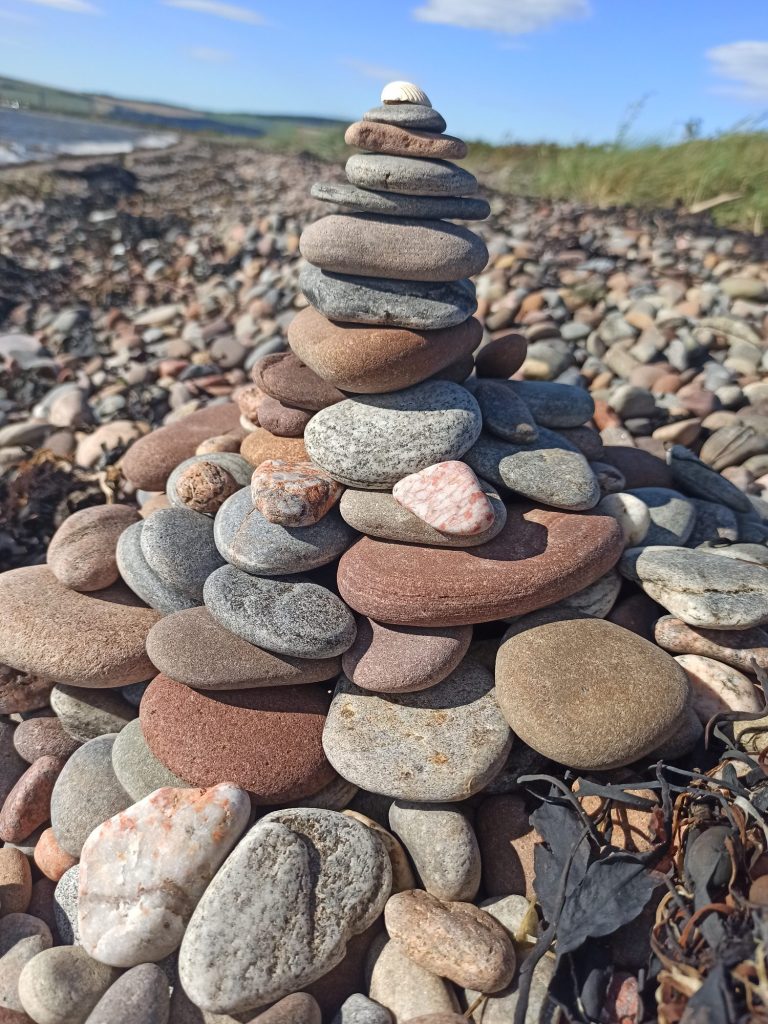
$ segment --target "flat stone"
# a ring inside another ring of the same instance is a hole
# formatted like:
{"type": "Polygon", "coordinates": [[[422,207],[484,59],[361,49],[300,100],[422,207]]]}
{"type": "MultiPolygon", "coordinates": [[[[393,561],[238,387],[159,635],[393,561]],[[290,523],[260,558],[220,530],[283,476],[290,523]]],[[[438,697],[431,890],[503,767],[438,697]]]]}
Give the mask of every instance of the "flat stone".
{"type": "Polygon", "coordinates": [[[399,480],[393,487],[393,496],[399,504],[438,531],[455,536],[472,536],[485,533],[495,522],[495,513],[476,476],[467,464],[459,461],[450,461],[433,465],[399,480]]]}
{"type": "Polygon", "coordinates": [[[303,526],[284,526],[269,521],[254,505],[250,488],[246,488],[229,497],[215,517],[215,542],[221,555],[232,565],[246,573],[265,576],[270,575],[279,576],[311,571],[335,560],[350,546],[356,535],[343,519],[336,508],[332,508],[315,524],[303,526]]]}
{"type": "Polygon", "coordinates": [[[231,692],[201,693],[165,676],[157,676],[150,685],[142,701],[140,716],[145,741],[156,758],[180,779],[193,786],[211,786],[225,779],[249,791],[260,804],[276,804],[314,793],[330,781],[334,775],[323,752],[321,740],[328,704],[327,694],[319,687],[264,688],[231,692]]]}
{"type": "Polygon", "coordinates": [[[300,359],[326,380],[345,391],[370,394],[398,390],[421,382],[470,354],[480,342],[483,330],[478,320],[470,317],[455,326],[439,330],[416,330],[387,326],[362,326],[352,323],[333,322],[309,306],[294,318],[288,328],[289,343],[300,359]]]}
{"type": "MultiPolygon", "coordinates": [[[[40,757],[49,756],[66,759],[79,747],[80,742],[69,735],[63,728],[58,717],[41,717],[39,718],[29,718],[19,724],[13,733],[13,744],[18,754],[26,761],[31,764],[40,757]]],[[[0,799],[4,794],[0,793],[0,799]]]]}
{"type": "Polygon", "coordinates": [[[147,639],[147,651],[153,663],[160,672],[197,689],[210,690],[233,690],[267,686],[292,685],[319,682],[335,677],[341,670],[340,658],[296,658],[267,651],[242,639],[220,625],[206,608],[195,608],[163,617],[150,632],[147,639]]]}
{"type": "Polygon", "coordinates": [[[435,629],[388,626],[360,616],[357,623],[357,634],[354,644],[342,657],[343,670],[348,679],[362,689],[382,693],[408,693],[426,689],[439,683],[457,667],[467,652],[473,632],[468,625],[435,629]]]}
{"type": "Polygon", "coordinates": [[[649,508],[637,493],[633,494],[623,491],[605,495],[598,503],[594,510],[598,514],[606,515],[616,520],[622,531],[626,548],[640,545],[644,540],[650,528],[651,520],[649,508]]]}
{"type": "Polygon", "coordinates": [[[469,903],[454,902],[444,903],[429,893],[414,890],[392,895],[385,908],[385,923],[391,939],[411,959],[423,967],[464,987],[474,987],[484,992],[495,992],[507,986],[512,978],[516,965],[514,946],[502,926],[490,915],[469,903]]]}
{"type": "Polygon", "coordinates": [[[214,523],[209,517],[188,509],[171,508],[158,510],[142,523],[140,537],[141,550],[151,570],[169,585],[187,595],[197,603],[201,603],[203,586],[209,574],[225,563],[214,542],[214,523]]]}
{"type": "Polygon", "coordinates": [[[650,518],[650,525],[643,539],[642,546],[661,545],[684,546],[692,532],[696,521],[696,507],[680,493],[667,488],[645,487],[629,490],[626,493],[641,499],[648,509],[650,518]]]}
{"type": "Polygon", "coordinates": [[[42,951],[26,964],[20,975],[18,988],[20,1000],[25,1012],[38,1024],[83,1024],[100,999],[119,976],[118,970],[95,961],[79,946],[59,946],[42,951]]]}
{"type": "Polygon", "coordinates": [[[30,861],[20,850],[9,846],[0,849],[0,917],[5,917],[12,914],[19,914],[27,911],[31,899],[32,883],[30,861]]]}
{"type": "Polygon", "coordinates": [[[590,420],[594,413],[594,402],[589,392],[573,385],[554,382],[528,381],[510,381],[505,386],[514,394],[522,400],[540,426],[556,429],[578,427],[590,420]]]}
{"type": "Polygon", "coordinates": [[[112,751],[115,735],[105,735],[88,741],[71,756],[55,783],[51,800],[51,823],[58,845],[73,857],[80,857],[83,844],[93,830],[107,820],[130,806],[131,798],[119,784],[112,767],[112,751]]]}
{"type": "Polygon", "coordinates": [[[116,736],[112,750],[112,764],[117,780],[133,801],[139,801],[162,788],[188,788],[185,782],[168,770],[151,752],[145,741],[139,719],[134,719],[116,736]]]}
{"type": "Polygon", "coordinates": [[[398,125],[363,120],[355,122],[348,127],[345,133],[345,142],[350,146],[354,146],[372,153],[382,153],[397,156],[407,156],[449,160],[462,159],[467,155],[467,146],[462,140],[455,137],[429,131],[405,128],[398,125]]]}
{"type": "Polygon", "coordinates": [[[530,410],[520,398],[506,386],[508,382],[499,380],[481,378],[468,381],[466,385],[478,402],[482,413],[484,429],[498,437],[519,444],[533,444],[538,440],[539,433],[530,410]]]}
{"type": "Polygon", "coordinates": [[[349,212],[370,213],[380,215],[435,220],[443,219],[472,221],[486,219],[490,214],[490,204],[484,198],[470,197],[411,196],[393,192],[362,189],[348,183],[315,183],[309,193],[316,199],[345,207],[349,212]]]}
{"type": "Polygon", "coordinates": [[[339,564],[338,583],[342,598],[356,611],[380,622],[404,625],[442,626],[491,621],[513,615],[520,615],[560,600],[592,583],[617,562],[624,544],[620,529],[613,520],[603,516],[579,515],[515,505],[509,507],[505,527],[495,539],[468,551],[410,545],[397,545],[364,537],[344,554],[339,564]]]}
{"type": "Polygon", "coordinates": [[[288,462],[284,460],[267,460],[254,471],[251,481],[251,496],[254,507],[268,523],[286,527],[308,527],[316,524],[331,510],[344,489],[326,473],[310,462],[288,462]]]}
{"type": "Polygon", "coordinates": [[[61,525],[52,538],[47,551],[47,563],[51,571],[63,585],[73,590],[84,591],[97,591],[110,586],[116,582],[119,576],[115,555],[115,549],[119,535],[130,524],[138,521],[139,517],[135,509],[127,505],[115,504],[83,509],[73,514],[61,525]]]}
{"type": "Polygon", "coordinates": [[[220,1013],[243,1012],[284,997],[320,978],[343,959],[348,940],[368,927],[379,916],[392,888],[391,864],[382,843],[368,827],[335,812],[304,808],[275,811],[262,818],[240,843],[206,891],[191,920],[182,944],[179,962],[180,981],[193,1001],[205,1011],[220,1013]],[[253,886],[253,879],[269,879],[268,885],[253,886]]]}
{"type": "MultiPolygon", "coordinates": [[[[171,506],[184,510],[190,509],[187,493],[179,494],[178,490],[179,482],[184,487],[184,481],[189,479],[189,473],[193,470],[205,470],[215,467],[221,470],[241,488],[249,483],[252,470],[250,462],[239,454],[228,452],[217,452],[204,455],[194,455],[180,462],[169,475],[166,485],[166,491],[171,506]]],[[[228,495],[221,491],[216,494],[211,508],[205,513],[213,516],[228,495]]],[[[209,488],[207,496],[210,498],[214,497],[209,488]]],[[[202,512],[202,508],[192,510],[202,512]]],[[[233,489],[227,488],[231,493],[233,489]]]]}
{"type": "Polygon", "coordinates": [[[33,763],[21,777],[5,799],[0,816],[0,839],[7,843],[17,843],[24,840],[49,819],[51,794],[56,780],[64,763],[63,758],[44,756],[37,759],[33,763]]]}
{"type": "Polygon", "coordinates": [[[259,404],[259,425],[273,434],[283,437],[302,437],[307,423],[312,415],[311,411],[290,407],[269,395],[264,395],[259,404]]]}
{"type": "Polygon", "coordinates": [[[422,1015],[435,1013],[448,1014],[459,1011],[459,1004],[452,985],[444,979],[425,969],[405,955],[398,946],[383,935],[372,945],[369,957],[368,973],[370,977],[369,993],[372,998],[388,1008],[397,1022],[410,1022],[422,1015]]]}
{"type": "Polygon", "coordinates": [[[478,378],[509,378],[522,366],[526,356],[527,346],[527,339],[521,334],[512,333],[489,341],[481,347],[476,356],[476,370],[478,378]]]}
{"type": "Polygon", "coordinates": [[[355,636],[354,618],[348,607],[333,593],[324,587],[301,579],[286,581],[251,576],[227,564],[209,577],[205,587],[205,604],[211,614],[222,626],[248,642],[277,653],[302,658],[333,658],[350,648],[355,636]]]}
{"type": "Polygon", "coordinates": [[[454,196],[474,195],[478,189],[477,179],[469,172],[447,161],[409,157],[392,156],[377,154],[354,154],[346,161],[345,172],[351,184],[367,189],[382,190],[411,195],[454,196]]]}
{"type": "Polygon", "coordinates": [[[252,372],[255,383],[268,395],[287,405],[316,412],[341,400],[345,397],[338,389],[320,377],[309,367],[304,364],[294,352],[280,352],[265,356],[255,365],[252,372]]]}
{"type": "Polygon", "coordinates": [[[254,468],[259,466],[265,461],[270,460],[305,461],[309,459],[303,438],[280,437],[272,434],[264,428],[258,427],[245,438],[241,446],[241,454],[248,462],[252,473],[254,468]]]}
{"type": "Polygon", "coordinates": [[[55,712],[63,730],[79,744],[103,735],[117,733],[130,721],[136,717],[136,710],[116,692],[111,690],[92,690],[62,685],[57,685],[51,693],[51,708],[55,712]]]}
{"type": "Polygon", "coordinates": [[[360,532],[373,537],[407,543],[453,548],[474,547],[483,544],[497,536],[503,528],[507,517],[506,507],[494,488],[485,481],[478,480],[480,487],[490,504],[494,515],[492,525],[481,533],[473,535],[452,535],[436,529],[399,504],[392,494],[387,492],[358,490],[348,488],[342,495],[339,507],[340,513],[347,523],[360,532]]]}
{"type": "Polygon", "coordinates": [[[387,104],[370,110],[363,115],[363,120],[396,125],[428,131],[443,132],[446,127],[446,122],[439,112],[430,106],[410,104],[387,104]]]}
{"type": "Polygon", "coordinates": [[[299,286],[310,302],[321,313],[331,320],[423,330],[444,329],[461,324],[477,310],[475,286],[470,280],[440,283],[396,280],[352,275],[332,274],[308,263],[300,269],[299,286]]]}
{"type": "Polygon", "coordinates": [[[0,575],[0,603],[3,613],[0,629],[0,661],[21,671],[81,687],[97,687],[125,685],[145,679],[153,672],[144,648],[147,633],[159,616],[157,612],[147,608],[121,583],[87,595],[70,590],[57,580],[47,567],[39,565],[10,570],[0,575]]]}
{"type": "MultiPolygon", "coordinates": [[[[117,546],[117,561],[121,576],[125,582],[138,597],[156,611],[163,615],[199,605],[202,600],[174,586],[152,568],[146,558],[142,544],[143,531],[150,519],[145,519],[130,526],[120,536],[117,546]]],[[[168,512],[172,509],[162,509],[157,512],[168,512]]],[[[190,511],[189,515],[200,515],[190,511]]],[[[144,677],[151,673],[144,672],[144,677]]]]}
{"type": "Polygon", "coordinates": [[[741,630],[768,623],[768,581],[763,567],[736,560],[726,559],[702,551],[676,547],[629,548],[620,562],[620,570],[624,576],[638,583],[647,594],[669,612],[690,626],[718,630],[741,630]]]}
{"type": "Polygon", "coordinates": [[[480,886],[481,872],[480,849],[472,826],[458,806],[419,803],[397,800],[390,806],[389,825],[405,845],[412,859],[422,885],[427,892],[441,900],[473,901],[480,886]]]}
{"type": "Polygon", "coordinates": [[[355,993],[346,1000],[332,1020],[330,1024],[393,1024],[393,1019],[388,1009],[380,1004],[359,993],[355,993]]]}
{"type": "Polygon", "coordinates": [[[667,460],[674,480],[681,489],[692,495],[706,500],[719,502],[738,512],[749,512],[751,507],[748,497],[737,487],[699,459],[690,450],[674,444],[667,452],[667,460]]]}
{"type": "MultiPolygon", "coordinates": [[[[768,566],[768,549],[765,545],[757,543],[738,543],[726,544],[709,541],[698,545],[698,550],[718,556],[756,564],[764,567],[768,566]]],[[[689,538],[689,547],[691,543],[689,538]]]]}
{"type": "Polygon", "coordinates": [[[168,979],[160,967],[151,963],[142,963],[124,974],[110,987],[91,1012],[84,1024],[113,1024],[117,1019],[123,1024],[167,1024],[170,1004],[168,979]]]}
{"type": "Polygon", "coordinates": [[[697,655],[712,659],[753,675],[759,670],[768,672],[768,632],[758,628],[736,631],[693,628],[674,616],[667,615],[660,618],[655,622],[654,635],[656,643],[664,649],[674,654],[697,655]]]}
{"type": "Polygon", "coordinates": [[[478,438],[482,425],[480,411],[476,401],[464,387],[448,381],[429,381],[391,394],[350,398],[317,414],[306,428],[305,441],[310,458],[343,484],[364,489],[388,490],[402,477],[439,462],[460,458],[478,438]]]}
{"type": "Polygon", "coordinates": [[[414,693],[380,694],[362,690],[343,675],[337,684],[322,740],[327,756],[340,775],[368,791],[406,800],[449,802],[464,799],[479,791],[501,769],[511,745],[511,736],[496,703],[492,675],[478,664],[465,659],[451,674],[431,688],[414,693]]]}
{"type": "Polygon", "coordinates": [[[573,511],[589,510],[599,502],[601,495],[599,484],[589,464],[581,452],[558,434],[545,428],[539,428],[537,442],[529,444],[516,444],[483,433],[465,455],[466,460],[478,475],[525,498],[557,508],[573,511]]]}
{"type": "Polygon", "coordinates": [[[467,228],[447,221],[432,221],[414,218],[398,218],[368,214],[331,214],[305,227],[301,237],[301,253],[312,264],[333,273],[402,280],[441,282],[465,279],[481,272],[488,262],[488,251],[482,239],[467,228]]]}
{"type": "Polygon", "coordinates": [[[79,923],[81,944],[88,954],[101,963],[124,968],[164,958],[178,947],[194,910],[203,893],[246,828],[250,814],[250,802],[245,791],[225,782],[206,789],[161,788],[93,830],[81,853],[79,889],[79,923]],[[125,866],[116,872],[115,864],[125,866]]]}
{"type": "Polygon", "coordinates": [[[682,667],[688,678],[691,688],[691,705],[704,726],[712,716],[724,712],[739,712],[754,713],[763,710],[763,701],[758,694],[753,681],[731,666],[725,665],[713,659],[692,654],[676,655],[674,660],[682,667]]]}
{"type": "Polygon", "coordinates": [[[173,469],[182,461],[194,455],[199,444],[215,434],[243,434],[239,421],[240,415],[238,406],[232,402],[210,406],[192,413],[173,423],[152,432],[134,443],[123,458],[121,465],[125,476],[138,488],[150,491],[163,491],[168,477],[173,469]]]}
{"type": "Polygon", "coordinates": [[[657,747],[672,732],[689,699],[689,686],[685,675],[670,656],[642,638],[611,623],[596,619],[579,619],[538,626],[512,637],[500,646],[496,664],[497,693],[500,706],[511,728],[524,742],[547,757],[576,769],[605,770],[631,763],[657,747]],[[622,665],[621,675],[616,675],[615,665],[622,665]]]}

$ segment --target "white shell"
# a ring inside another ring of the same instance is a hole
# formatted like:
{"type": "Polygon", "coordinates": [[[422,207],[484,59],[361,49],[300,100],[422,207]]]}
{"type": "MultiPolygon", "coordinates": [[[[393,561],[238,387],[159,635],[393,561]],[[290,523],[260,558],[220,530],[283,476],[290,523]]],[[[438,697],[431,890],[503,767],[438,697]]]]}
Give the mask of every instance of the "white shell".
{"type": "Polygon", "coordinates": [[[429,107],[433,106],[426,93],[415,84],[403,81],[394,81],[384,87],[381,94],[381,103],[386,104],[407,103],[418,104],[429,107]]]}

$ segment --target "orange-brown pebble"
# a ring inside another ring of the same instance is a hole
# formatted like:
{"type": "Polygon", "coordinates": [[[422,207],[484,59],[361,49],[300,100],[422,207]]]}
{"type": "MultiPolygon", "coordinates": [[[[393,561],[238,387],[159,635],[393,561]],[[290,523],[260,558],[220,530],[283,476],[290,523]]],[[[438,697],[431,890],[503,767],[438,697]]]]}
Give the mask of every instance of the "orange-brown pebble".
{"type": "Polygon", "coordinates": [[[240,449],[241,439],[234,435],[228,434],[214,436],[203,441],[196,450],[195,455],[202,455],[221,452],[230,452],[237,453],[240,449]]]}
{"type": "Polygon", "coordinates": [[[16,783],[3,804],[0,814],[0,838],[5,842],[17,843],[25,839],[49,818],[51,796],[55,782],[67,759],[47,755],[36,759],[16,783]]]}
{"type": "Polygon", "coordinates": [[[265,460],[275,459],[304,462],[309,461],[309,456],[302,438],[293,438],[277,436],[262,428],[258,428],[246,436],[241,445],[240,453],[253,467],[259,467],[265,460]]]}
{"type": "Polygon", "coordinates": [[[32,881],[30,864],[26,855],[19,848],[6,846],[0,849],[0,917],[15,913],[25,913],[29,905],[32,892],[32,881]]]}
{"type": "Polygon", "coordinates": [[[53,829],[49,827],[42,832],[34,850],[34,862],[44,876],[54,882],[58,882],[65,872],[79,861],[62,849],[56,840],[53,829]]]}
{"type": "Polygon", "coordinates": [[[176,483],[176,494],[188,509],[202,513],[215,514],[227,498],[239,490],[240,486],[231,474],[221,466],[213,462],[204,461],[195,463],[182,472],[176,483]]]}

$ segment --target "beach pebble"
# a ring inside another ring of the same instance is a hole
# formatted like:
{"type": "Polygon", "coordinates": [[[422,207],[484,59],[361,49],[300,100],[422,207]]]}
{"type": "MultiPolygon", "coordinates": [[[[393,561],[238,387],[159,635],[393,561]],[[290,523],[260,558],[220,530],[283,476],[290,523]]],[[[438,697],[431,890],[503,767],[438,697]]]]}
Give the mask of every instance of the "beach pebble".
{"type": "Polygon", "coordinates": [[[490,204],[483,198],[475,197],[427,196],[414,196],[385,191],[376,191],[360,188],[348,183],[314,183],[309,193],[316,199],[344,207],[347,212],[368,213],[398,217],[437,220],[441,219],[470,221],[486,219],[490,213],[490,204]]]}
{"type": "Polygon", "coordinates": [[[710,658],[744,672],[755,674],[757,669],[768,672],[768,632],[756,627],[738,631],[695,628],[672,616],[666,614],[655,622],[654,639],[659,646],[674,654],[697,655],[710,658]]]}
{"type": "Polygon", "coordinates": [[[158,510],[142,524],[140,536],[141,550],[151,570],[172,587],[187,595],[198,604],[202,602],[203,585],[209,574],[225,563],[217,548],[214,539],[214,523],[209,517],[187,509],[170,508],[158,510]]]}
{"type": "Polygon", "coordinates": [[[398,503],[438,531],[459,536],[471,536],[486,533],[493,524],[495,517],[493,507],[483,491],[476,476],[467,464],[459,461],[450,461],[433,465],[399,480],[393,487],[393,496],[398,503]]]}
{"type": "Polygon", "coordinates": [[[382,843],[369,828],[336,812],[307,808],[274,811],[260,820],[243,839],[214,878],[197,907],[183,939],[179,961],[179,979],[192,1000],[204,1010],[216,1013],[238,1013],[280,999],[322,976],[342,960],[348,939],[367,928],[380,914],[392,888],[391,864],[382,843]],[[259,878],[269,879],[269,884],[254,887],[252,881],[259,878]]]}
{"type": "Polygon", "coordinates": [[[330,1024],[393,1024],[393,1018],[388,1009],[380,1004],[360,993],[354,993],[344,1002],[330,1024]]]}
{"type": "Polygon", "coordinates": [[[58,882],[64,874],[67,871],[77,863],[77,859],[61,849],[56,839],[53,829],[49,827],[42,832],[34,850],[34,862],[44,876],[54,882],[58,882]]]}
{"type": "Polygon", "coordinates": [[[510,378],[522,365],[525,360],[527,348],[527,339],[521,334],[511,333],[485,343],[478,351],[475,358],[477,378],[497,378],[501,379],[510,378]]]}
{"type": "MultiPolygon", "coordinates": [[[[696,515],[694,527],[688,538],[686,546],[695,548],[707,544],[719,546],[721,541],[737,542],[739,535],[739,525],[737,515],[733,510],[724,505],[698,498],[692,498],[690,503],[694,506],[696,515]]],[[[768,549],[763,548],[766,558],[768,564],[768,549]]]]}
{"type": "Polygon", "coordinates": [[[267,1009],[259,1012],[253,1017],[249,1017],[249,1024],[322,1024],[322,1011],[317,1001],[311,994],[304,992],[298,992],[284,997],[267,1009]]]}
{"type": "MultiPolygon", "coordinates": [[[[554,957],[544,956],[535,966],[532,972],[532,978],[524,1020],[524,1024],[540,1024],[549,1019],[553,1011],[549,992],[556,966],[554,957]]],[[[510,1024],[514,1019],[520,997],[518,976],[508,987],[497,993],[493,993],[475,1009],[470,1019],[477,1024],[510,1024]]],[[[473,1005],[483,993],[469,987],[464,991],[468,1005],[473,1005]]],[[[524,962],[527,954],[522,952],[520,958],[520,967],[524,962]]]]}
{"type": "Polygon", "coordinates": [[[675,444],[667,451],[667,461],[676,484],[683,490],[691,495],[711,501],[716,501],[729,507],[738,512],[748,512],[750,508],[749,500],[745,494],[721,475],[715,471],[688,449],[675,444]]]}
{"type": "Polygon", "coordinates": [[[139,719],[134,719],[116,736],[112,750],[112,766],[118,781],[134,802],[141,800],[160,789],[168,787],[185,788],[186,784],[163,765],[151,752],[145,741],[139,719]]]}
{"type": "Polygon", "coordinates": [[[295,353],[290,351],[270,354],[264,357],[255,364],[252,373],[255,382],[265,394],[271,396],[286,405],[312,411],[318,411],[343,399],[344,395],[337,388],[325,381],[299,359],[295,353]]]}
{"type": "Polygon", "coordinates": [[[317,523],[333,508],[344,488],[311,462],[288,462],[284,460],[267,460],[254,470],[250,487],[252,501],[255,508],[268,523],[286,527],[307,527],[317,523]]]}
{"type": "Polygon", "coordinates": [[[487,895],[497,897],[516,896],[535,901],[535,871],[534,856],[539,837],[529,822],[530,811],[526,807],[524,799],[518,794],[501,793],[487,797],[477,808],[475,824],[482,865],[482,887],[487,895]]]}
{"type": "Polygon", "coordinates": [[[22,1024],[27,1020],[18,993],[18,983],[21,972],[26,964],[40,952],[51,947],[53,939],[50,930],[44,922],[27,914],[10,914],[0,920],[0,1023],[3,1019],[3,1010],[8,1012],[8,1024],[13,1024],[15,1014],[21,1015],[18,1019],[22,1024]]]}
{"type": "Polygon", "coordinates": [[[684,546],[691,534],[696,521],[696,509],[693,503],[678,492],[663,488],[648,487],[628,490],[628,494],[638,498],[647,506],[650,518],[650,525],[643,539],[643,546],[661,545],[684,546]]]}
{"type": "Polygon", "coordinates": [[[29,718],[19,724],[13,733],[13,744],[18,754],[31,764],[41,757],[48,756],[67,759],[78,747],[81,743],[70,736],[63,728],[58,717],[29,718]]]}
{"type": "Polygon", "coordinates": [[[49,819],[51,794],[56,780],[64,764],[64,759],[56,757],[44,756],[35,760],[21,777],[5,799],[0,814],[0,838],[6,843],[18,843],[24,840],[49,819]]]}
{"type": "Polygon", "coordinates": [[[12,914],[26,913],[30,902],[32,887],[32,879],[29,859],[18,849],[7,846],[0,849],[0,919],[12,914]]]}
{"type": "Polygon", "coordinates": [[[405,845],[413,861],[424,889],[440,900],[473,901],[479,888],[481,873],[480,850],[472,825],[457,805],[419,803],[395,800],[389,810],[389,825],[405,845]]]}
{"type": "Polygon", "coordinates": [[[363,120],[397,125],[408,128],[414,128],[424,131],[441,132],[445,131],[446,123],[443,117],[431,106],[416,103],[398,104],[388,104],[371,109],[363,115],[363,120]]]}
{"type": "MultiPolygon", "coordinates": [[[[158,612],[164,615],[201,604],[200,600],[168,582],[151,567],[145,556],[142,544],[142,536],[145,525],[149,524],[149,519],[144,519],[126,529],[120,536],[117,546],[117,561],[121,576],[130,589],[143,601],[158,612]]],[[[171,509],[162,509],[152,515],[171,511],[171,509]]],[[[189,515],[199,515],[190,511],[189,515]]]]}
{"type": "Polygon", "coordinates": [[[306,410],[293,408],[268,395],[263,395],[259,405],[258,417],[260,426],[277,436],[294,438],[302,437],[307,424],[311,418],[313,412],[306,410]]]}
{"type": "Polygon", "coordinates": [[[77,591],[98,591],[115,583],[119,576],[115,555],[118,537],[127,526],[138,521],[139,517],[135,509],[127,505],[115,504],[83,509],[73,514],[63,522],[52,538],[47,551],[47,563],[51,571],[64,586],[77,591]]]}
{"type": "Polygon", "coordinates": [[[114,690],[88,690],[70,686],[56,685],[51,693],[51,707],[55,713],[64,731],[78,743],[82,743],[102,735],[118,733],[130,721],[136,717],[136,710],[114,690]]]}
{"type": "Polygon", "coordinates": [[[545,613],[559,610],[576,613],[574,617],[586,617],[605,618],[614,605],[622,585],[622,577],[612,568],[605,574],[593,583],[543,610],[545,613]]]}
{"type": "Polygon", "coordinates": [[[241,446],[241,454],[248,463],[250,472],[249,476],[245,483],[249,483],[253,470],[268,460],[282,460],[290,462],[302,462],[307,461],[309,457],[302,437],[298,438],[279,437],[258,426],[246,437],[241,446]]]}
{"type": "Polygon", "coordinates": [[[393,696],[372,693],[358,688],[343,675],[337,684],[322,740],[328,758],[341,775],[366,790],[400,799],[442,803],[464,799],[479,791],[501,769],[511,745],[511,736],[497,705],[491,674],[477,664],[465,659],[445,680],[426,690],[393,696]]]}
{"type": "Polygon", "coordinates": [[[467,146],[463,141],[457,138],[389,123],[362,120],[353,123],[347,129],[344,136],[346,144],[371,152],[402,156],[422,157],[438,159],[463,159],[467,154],[467,146]]]}
{"type": "Polygon", "coordinates": [[[118,970],[95,961],[79,946],[59,946],[43,951],[29,961],[22,971],[19,980],[19,997],[25,1012],[38,1024],[84,1024],[90,1013],[119,975],[118,970]]]}
{"type": "Polygon", "coordinates": [[[389,857],[392,871],[392,892],[399,892],[414,888],[417,883],[407,854],[402,844],[394,835],[378,822],[355,810],[345,809],[342,814],[359,822],[376,833],[383,844],[389,857]]]}
{"type": "Polygon", "coordinates": [[[107,990],[86,1019],[85,1024],[113,1024],[117,1019],[123,1024],[168,1024],[170,1001],[168,980],[164,972],[155,964],[143,963],[126,972],[107,990]]]}
{"type": "Polygon", "coordinates": [[[734,711],[752,713],[762,711],[763,703],[753,682],[732,666],[725,665],[711,658],[693,654],[676,655],[674,659],[685,671],[691,687],[691,705],[704,725],[716,714],[734,711]]]}
{"type": "Polygon", "coordinates": [[[645,538],[651,525],[651,518],[649,508],[637,493],[618,492],[607,495],[600,500],[595,508],[595,513],[609,516],[617,521],[624,536],[625,547],[632,547],[640,545],[645,538]]]}
{"type": "Polygon", "coordinates": [[[501,380],[481,379],[468,381],[466,385],[478,402],[481,410],[485,430],[498,437],[516,444],[534,444],[539,436],[537,427],[529,410],[521,398],[507,386],[509,382],[501,380]]]}
{"type": "Polygon", "coordinates": [[[372,945],[369,955],[368,973],[370,977],[369,994],[372,999],[389,1009],[395,1022],[412,1022],[414,1018],[433,1013],[450,1014],[459,1010],[459,1004],[451,984],[431,971],[426,969],[406,955],[396,943],[382,936],[372,945]]]}
{"type": "Polygon", "coordinates": [[[347,159],[345,170],[349,182],[364,189],[388,191],[410,195],[455,196],[475,195],[478,187],[476,178],[469,172],[447,161],[376,154],[354,154],[347,159]]]}
{"type": "Polygon", "coordinates": [[[64,872],[55,887],[53,908],[56,930],[64,945],[79,945],[80,941],[78,917],[79,891],[79,878],[80,866],[78,861],[64,872]]]}
{"type": "Polygon", "coordinates": [[[588,422],[594,414],[594,402],[590,394],[581,388],[568,384],[554,382],[526,381],[511,381],[507,387],[522,400],[533,416],[536,423],[541,426],[554,429],[578,427],[588,422]]]}
{"type": "Polygon", "coordinates": [[[229,496],[237,491],[240,486],[234,477],[223,467],[209,460],[193,463],[181,472],[175,482],[175,505],[179,503],[192,512],[214,515],[229,496]]]}

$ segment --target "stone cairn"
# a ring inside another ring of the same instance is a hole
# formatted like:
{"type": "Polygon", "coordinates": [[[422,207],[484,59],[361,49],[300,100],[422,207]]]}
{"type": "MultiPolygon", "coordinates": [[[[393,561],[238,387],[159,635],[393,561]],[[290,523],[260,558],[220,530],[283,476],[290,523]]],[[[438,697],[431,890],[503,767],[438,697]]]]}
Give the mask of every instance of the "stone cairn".
{"type": "MultiPolygon", "coordinates": [[[[15,712],[51,707],[56,717],[1,718],[0,899],[0,1018],[52,1024],[180,1024],[258,1020],[264,1024],[440,1024],[512,1021],[518,1001],[518,968],[540,931],[532,858],[537,839],[517,777],[550,761],[585,772],[607,772],[649,757],[678,757],[694,747],[712,710],[761,710],[750,672],[768,657],[766,572],[741,544],[738,559],[698,547],[696,517],[728,516],[748,533],[755,514],[744,495],[685,449],[673,447],[666,463],[636,448],[604,462],[590,395],[574,385],[514,379],[526,353],[517,334],[483,341],[471,276],[484,269],[488,254],[480,236],[452,221],[481,221],[490,211],[471,174],[452,163],[467,151],[418,87],[393,82],[379,106],[349,128],[348,185],[314,185],[313,196],[343,209],[310,225],[301,239],[307,306],[289,326],[290,352],[265,356],[235,404],[216,404],[137,441],[123,463],[143,502],[141,514],[125,504],[93,508],[73,514],[53,537],[46,564],[14,570],[0,577],[0,660],[18,675],[15,712]]],[[[552,960],[537,963],[528,1019],[541,1020],[552,960]]]]}

